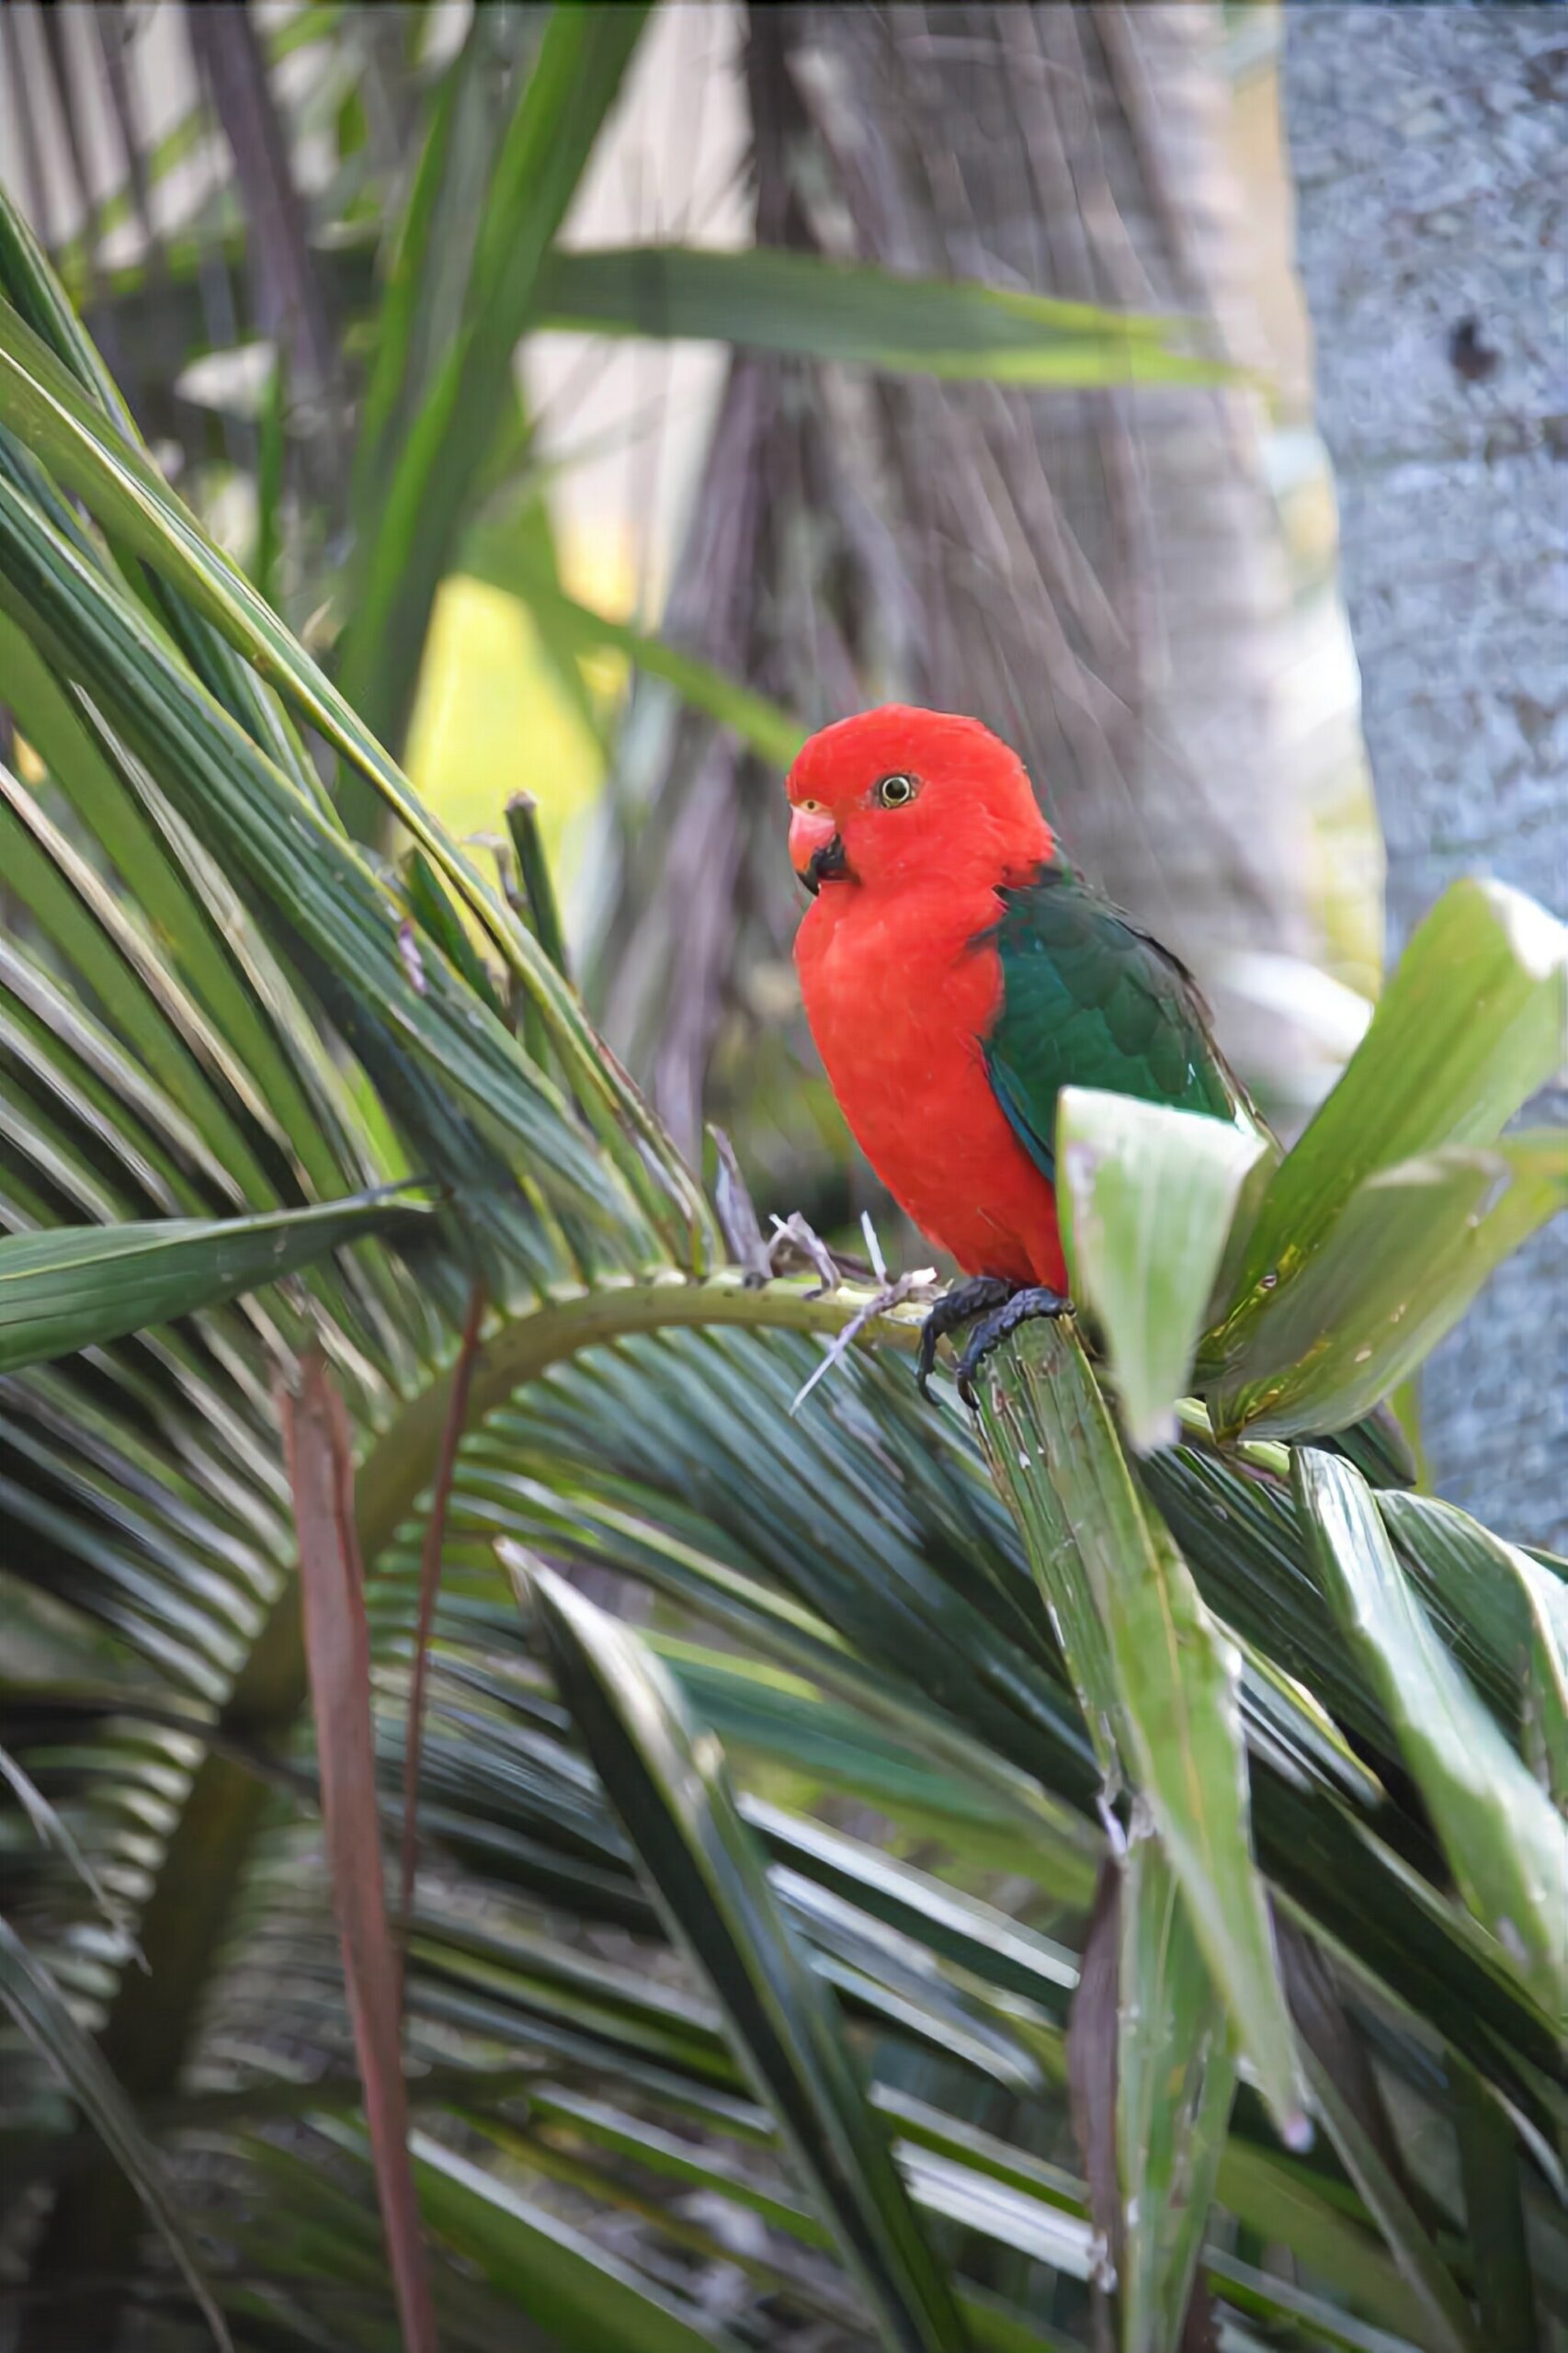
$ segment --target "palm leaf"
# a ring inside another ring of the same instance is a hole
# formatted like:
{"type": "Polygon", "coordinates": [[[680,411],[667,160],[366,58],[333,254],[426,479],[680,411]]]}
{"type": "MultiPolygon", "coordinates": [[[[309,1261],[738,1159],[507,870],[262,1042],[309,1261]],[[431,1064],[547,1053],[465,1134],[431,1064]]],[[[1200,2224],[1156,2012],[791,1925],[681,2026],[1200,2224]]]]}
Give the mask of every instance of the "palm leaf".
{"type": "Polygon", "coordinates": [[[247,1292],[366,1233],[418,1213],[407,1201],[375,1196],[257,1218],[214,1221],[170,1220],[159,1222],[62,1229],[0,1240],[0,1373],[164,1324],[247,1292]]]}
{"type": "Polygon", "coordinates": [[[736,255],[651,245],[619,250],[553,253],[537,290],[534,313],[538,324],[662,337],[709,339],[900,372],[912,370],[956,380],[1054,385],[1117,382],[1200,383],[1222,381],[1232,372],[1216,360],[1180,352],[1167,321],[972,283],[941,283],[764,246],[736,255]]]}
{"type": "MultiPolygon", "coordinates": [[[[1568,2113],[1561,2039],[1536,1990],[1540,1956],[1521,1972],[1472,1851],[1508,1866],[1520,1822],[1541,1823],[1561,1756],[1560,1574],[1408,1498],[1362,1499],[1362,1549],[1403,1613],[1346,1641],[1344,1572],[1268,1442],[1217,1448],[1207,1413],[1176,1401],[1176,1441],[1137,1458],[1135,1486],[1093,1380],[1075,1358],[1074,1401],[1096,1443],[1038,1431],[1015,1525],[950,1403],[934,1415],[915,1394],[915,1314],[880,1319],[798,1415],[789,1406],[865,1290],[718,1267],[717,1220],[522,916],[424,812],[366,719],[269,612],[147,460],[110,381],[25,237],[0,237],[0,609],[20,731],[47,772],[6,790],[3,819],[33,907],[0,955],[0,1055],[18,1108],[0,1156],[0,1205],[11,1233],[109,1262],[130,1226],[193,1220],[205,1285],[217,1228],[324,1233],[345,1201],[437,1178],[441,1206],[302,1265],[288,1283],[158,1300],[175,1322],[84,1331],[91,1346],[0,1377],[0,1501],[26,1646],[4,1696],[6,1753],[131,1916],[146,1972],[74,1874],[29,1838],[7,1851],[11,1907],[34,1969],[99,2021],[97,2052],[143,2140],[180,2152],[198,2226],[220,2179],[215,2271],[236,2342],[394,2345],[396,2323],[324,1891],[314,1865],[297,1541],[271,1393],[275,1365],[313,1336],[351,1416],[382,1823],[400,1789],[421,1523],[456,1381],[456,1334],[480,1261],[494,1298],[458,1458],[432,1654],[420,1820],[431,1866],[407,1955],[406,2093],[435,2301],[451,2341],[723,2344],[706,2302],[740,2243],[741,2274],[771,2337],[858,2324],[868,2263],[886,2329],[961,2331],[976,2345],[1083,2343],[1088,2191],[1073,2160],[1063,2033],[1104,1845],[1097,1800],[1109,1762],[1153,1803],[1163,1845],[1129,1969],[1151,2002],[1125,2029],[1129,2120],[1222,1991],[1281,2106],[1289,2033],[1272,1981],[1266,1896],[1325,1968],[1384,2117],[1352,2067],[1312,2086],[1324,2130],[1309,2163],[1277,2147],[1251,2085],[1220,2133],[1222,2075],[1149,2133],[1131,2302],[1168,2339],[1195,2268],[1227,2330],[1384,2349],[1568,2321],[1551,2148],[1568,2113]],[[396,885],[346,840],[292,721],[316,728],[415,846],[396,885]],[[513,1607],[498,1543],[555,1575],[593,1576],[631,1635],[559,1585],[554,1643],[535,1651],[513,1607]],[[793,2042],[747,2011],[748,2076],[707,1985],[741,1996],[781,1970],[795,2004],[793,2042]],[[1491,1761],[1474,1808],[1422,1720],[1436,1691],[1491,1761]],[[722,1822],[729,1891],[753,1908],[702,1907],[698,1835],[722,1822]],[[1081,1557],[1036,1584],[1030,1542],[1067,1529],[1081,1557]],[[801,2183],[841,2184],[853,2263],[801,2183]],[[1142,1638],[1162,1596],[1183,1635],[1172,1658],[1142,1638]]],[[[1403,1046],[1358,1077],[1286,1224],[1326,1259],[1336,1222],[1363,1187],[1416,1154],[1485,1151],[1546,1051],[1554,979],[1527,915],[1465,901],[1442,919],[1488,961],[1503,1026],[1481,1047],[1418,963],[1422,1071],[1403,1046]]],[[[733,339],[992,373],[1059,365],[1074,339],[1164,365],[1164,334],[1048,319],[973,290],[751,267],[753,256],[665,257],[665,325],[720,323],[733,339]]],[[[189,2318],[139,2254],[141,2206],[41,2099],[0,2122],[21,2186],[59,2184],[28,2264],[40,2336],[64,2315],[106,2345],[134,2292],[147,2330],[178,2343],[189,2318]]],[[[563,200],[603,108],[615,34],[575,16],[551,47],[598,50],[569,140],[544,157],[526,88],[464,302],[504,284],[494,349],[580,266],[577,301],[658,329],[641,262],[550,256],[553,221],[512,255],[517,218],[563,200]]],[[[389,397],[443,265],[434,222],[459,97],[412,215],[360,480],[465,483],[424,543],[408,600],[423,597],[509,418],[430,471],[432,416],[453,390],[418,365],[409,410],[389,397]]],[[[786,722],[637,637],[621,647],[778,754],[786,722]]],[[[1185,1364],[1194,1296],[1138,1415],[1169,1407],[1185,1364]]]]}
{"type": "Polygon", "coordinates": [[[165,2239],[219,2347],[233,2353],[233,2340],[205,2279],[176,2199],[155,2150],[149,2144],[121,2089],[91,2040],[74,2018],[60,1989],[4,1919],[0,1919],[0,1991],[7,2010],[60,2075],[111,2151],[165,2239]]]}
{"type": "Polygon", "coordinates": [[[559,1677],[676,1930],[714,1985],[734,2035],[818,2195],[820,2218],[834,2231],[880,2317],[880,2332],[890,2346],[957,2347],[964,2342],[944,2282],[908,2207],[880,2127],[871,2116],[823,1986],[816,1983],[774,1908],[761,1863],[722,1777],[705,1768],[698,1739],[667,1682],[626,1632],[614,1629],[559,1581],[544,1577],[536,1587],[559,1677]]]}

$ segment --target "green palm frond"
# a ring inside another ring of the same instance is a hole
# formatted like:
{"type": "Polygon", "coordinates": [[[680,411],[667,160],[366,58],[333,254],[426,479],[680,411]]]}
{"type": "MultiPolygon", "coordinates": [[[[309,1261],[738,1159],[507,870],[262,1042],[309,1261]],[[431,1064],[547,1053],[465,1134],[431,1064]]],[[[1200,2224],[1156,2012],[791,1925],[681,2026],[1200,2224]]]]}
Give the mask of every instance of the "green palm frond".
{"type": "MultiPolygon", "coordinates": [[[[187,2239],[239,2347],[398,2343],[318,1829],[293,1514],[272,1392],[279,1370],[319,1347],[352,1428],[383,1825],[397,1830],[422,1541],[475,1279],[489,1294],[450,1499],[420,1781],[423,1863],[404,1964],[411,2147],[443,2345],[485,2347],[1051,2346],[1094,2342],[1108,2219],[1069,2114],[1087,2006],[1074,2010],[1103,1864],[1129,1831],[1117,1951],[1128,2017],[1093,2060],[1118,2113],[1127,2342],[1175,2349],[1195,2272],[1237,2345],[1516,2348],[1568,2342],[1560,2162],[1568,2086],[1551,1917],[1568,1742],[1560,1574],[1451,1511],[1256,1433],[1223,1446],[1190,1378],[1191,1283],[1146,1360],[1138,1435],[1174,1420],[1175,1442],[1123,1452],[1115,1390],[1068,1340],[1026,1340],[1000,1362],[981,1441],[949,1392],[930,1411],[908,1377],[914,1311],[883,1313],[794,1413],[824,1347],[871,1300],[720,1263],[717,1215],[522,916],[425,810],[369,727],[157,477],[47,264],[10,221],[0,262],[0,642],[6,702],[34,756],[0,791],[7,885],[25,913],[0,949],[0,1051],[8,1098],[0,1190],[0,1315],[34,1334],[0,1371],[0,1524],[17,1658],[3,1693],[5,1752],[89,1863],[111,1913],[23,1808],[5,1815],[6,1942],[74,2076],[19,2062],[0,2122],[19,2344],[200,2341],[201,2315],[142,2230],[148,2143],[176,2177],[187,2239]],[[418,847],[400,873],[352,843],[301,743],[315,729],[418,847]],[[1301,2074],[1318,2133],[1311,2149],[1278,2145],[1301,2074]]],[[[1485,1056],[1445,1057],[1418,1126],[1374,1133],[1387,1029],[1348,1086],[1365,1145],[1322,1223],[1323,1264],[1371,1188],[1420,1154],[1486,1153],[1562,1027],[1556,939],[1536,927],[1494,975],[1516,1018],[1485,1056]]],[[[1265,1194],[1193,1178],[1182,1209],[1234,1312],[1210,1342],[1226,1359],[1288,1329],[1292,1279],[1271,1229],[1307,1176],[1292,1154],[1265,1194]]],[[[1168,1140],[1118,1163],[1124,1215],[1183,1177],[1168,1140]]],[[[1520,944],[1521,909],[1465,902],[1441,917],[1520,944]]],[[[1095,1291],[1117,1356],[1150,1296],[1095,1291]]]]}

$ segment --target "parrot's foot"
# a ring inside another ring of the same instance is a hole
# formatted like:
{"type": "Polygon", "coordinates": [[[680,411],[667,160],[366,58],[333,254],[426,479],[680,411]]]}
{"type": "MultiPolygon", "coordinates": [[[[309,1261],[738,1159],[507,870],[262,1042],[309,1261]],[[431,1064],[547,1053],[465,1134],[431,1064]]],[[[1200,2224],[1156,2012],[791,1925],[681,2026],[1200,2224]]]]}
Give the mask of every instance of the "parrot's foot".
{"type": "Polygon", "coordinates": [[[1050,1288],[1036,1287],[1016,1290],[1004,1303],[983,1315],[971,1335],[958,1367],[957,1383],[961,1400],[972,1409],[976,1404],[972,1384],[983,1361],[998,1344],[1026,1321],[1056,1317],[1072,1312],[1072,1301],[1050,1288]]]}
{"type": "Polygon", "coordinates": [[[917,1381],[922,1395],[930,1401],[929,1380],[934,1370],[937,1347],[940,1339],[991,1311],[996,1310],[1008,1301],[1012,1287],[1001,1278],[977,1277],[952,1285],[930,1310],[922,1327],[917,1363],[917,1381]]]}

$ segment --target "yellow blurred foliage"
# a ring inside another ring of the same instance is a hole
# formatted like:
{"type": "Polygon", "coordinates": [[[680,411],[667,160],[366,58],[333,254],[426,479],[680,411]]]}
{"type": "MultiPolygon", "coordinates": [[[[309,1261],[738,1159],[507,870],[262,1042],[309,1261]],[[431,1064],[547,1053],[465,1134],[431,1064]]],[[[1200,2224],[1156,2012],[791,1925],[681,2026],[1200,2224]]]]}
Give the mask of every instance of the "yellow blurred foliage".
{"type": "MultiPolygon", "coordinates": [[[[512,794],[526,790],[539,804],[545,842],[560,883],[570,881],[572,821],[594,802],[604,782],[604,752],[543,647],[528,608],[506,591],[464,575],[452,575],[440,587],[426,642],[407,748],[406,769],[423,798],[459,836],[502,829],[504,806],[512,794]]],[[[573,593],[615,618],[625,614],[632,599],[630,555],[607,537],[564,552],[562,568],[573,593]]],[[[594,700],[601,713],[611,710],[624,679],[624,664],[612,655],[587,665],[594,700]]]]}

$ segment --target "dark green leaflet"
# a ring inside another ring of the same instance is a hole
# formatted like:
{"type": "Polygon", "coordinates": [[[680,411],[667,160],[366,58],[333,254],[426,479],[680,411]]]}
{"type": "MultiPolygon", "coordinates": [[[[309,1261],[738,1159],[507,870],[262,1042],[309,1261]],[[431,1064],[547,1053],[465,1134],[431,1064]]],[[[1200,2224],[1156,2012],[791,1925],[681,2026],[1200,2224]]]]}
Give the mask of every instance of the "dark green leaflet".
{"type": "Polygon", "coordinates": [[[984,1047],[988,1072],[1008,1121],[1044,1175],[1054,1181],[1055,1108],[1059,1090],[1069,1085],[1100,1088],[1228,1120],[1235,1116],[1240,1092],[1219,1057],[1197,989],[1181,964],[1063,864],[1042,865],[1028,885],[998,892],[1004,914],[991,937],[1000,955],[1004,979],[1002,1008],[984,1047]]]}

